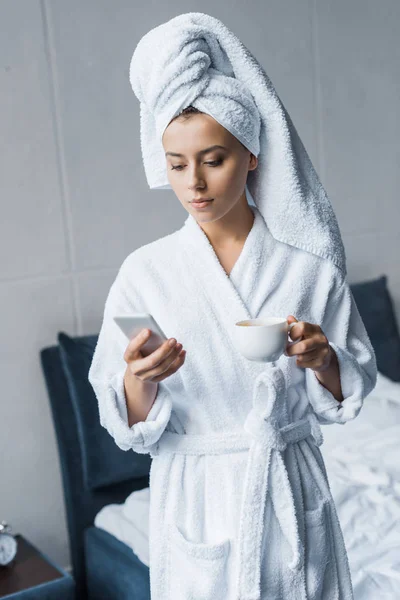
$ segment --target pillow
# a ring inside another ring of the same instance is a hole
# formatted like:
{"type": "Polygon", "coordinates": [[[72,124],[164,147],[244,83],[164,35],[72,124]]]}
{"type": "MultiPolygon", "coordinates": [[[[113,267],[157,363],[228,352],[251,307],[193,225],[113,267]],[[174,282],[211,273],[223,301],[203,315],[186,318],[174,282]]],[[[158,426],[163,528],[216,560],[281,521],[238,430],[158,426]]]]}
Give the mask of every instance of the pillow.
{"type": "Polygon", "coordinates": [[[97,341],[99,335],[91,335],[72,338],[64,332],[58,332],[58,339],[62,366],[65,374],[75,416],[78,428],[82,457],[82,461],[85,484],[89,489],[94,490],[105,486],[148,475],[150,469],[151,459],[150,455],[121,450],[105,428],[100,425],[97,399],[93,389],[88,379],[88,374],[97,341]]]}
{"type": "Polygon", "coordinates": [[[351,284],[350,288],[376,355],[377,365],[379,371],[394,382],[400,382],[400,340],[399,329],[395,314],[391,297],[387,285],[387,276],[383,275],[374,280],[351,284]]]}

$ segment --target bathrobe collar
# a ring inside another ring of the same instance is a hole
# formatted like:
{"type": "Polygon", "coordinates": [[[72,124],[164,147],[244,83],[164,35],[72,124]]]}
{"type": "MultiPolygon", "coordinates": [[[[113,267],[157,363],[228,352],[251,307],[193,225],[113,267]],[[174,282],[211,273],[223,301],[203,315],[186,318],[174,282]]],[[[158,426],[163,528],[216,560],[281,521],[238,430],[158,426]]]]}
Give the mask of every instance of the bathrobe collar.
{"type": "Polygon", "coordinates": [[[262,306],[261,302],[265,300],[260,294],[260,304],[257,308],[255,313],[251,314],[249,310],[249,298],[252,291],[251,286],[246,286],[246,297],[241,297],[233,282],[237,277],[246,276],[247,280],[255,283],[258,281],[257,272],[266,253],[273,251],[274,240],[260,212],[257,207],[249,205],[255,216],[254,222],[245,242],[241,252],[229,276],[221,264],[206,234],[193,216],[189,214],[181,231],[185,238],[185,244],[191,245],[187,249],[187,254],[196,271],[201,271],[204,275],[201,281],[204,291],[208,296],[210,300],[216,299],[225,301],[218,303],[218,307],[222,308],[222,315],[227,323],[231,324],[237,321],[246,319],[257,318],[262,306]]]}
{"type": "Polygon", "coordinates": [[[231,272],[231,277],[226,273],[206,235],[193,216],[189,215],[179,233],[180,237],[179,251],[184,251],[185,272],[192,280],[191,286],[195,296],[209,308],[210,314],[216,328],[224,337],[228,336],[239,368],[243,369],[253,380],[263,372],[279,364],[286,377],[290,379],[287,359],[284,354],[276,362],[266,363],[247,360],[235,347],[233,338],[235,323],[242,320],[257,318],[266,297],[260,294],[260,305],[256,307],[256,311],[252,315],[249,309],[250,303],[249,299],[259,280],[258,271],[267,255],[273,252],[275,241],[257,207],[249,205],[255,215],[253,225],[246,239],[241,252],[231,272]],[[245,277],[249,284],[241,287],[246,291],[246,298],[241,297],[232,280],[245,277]]]}

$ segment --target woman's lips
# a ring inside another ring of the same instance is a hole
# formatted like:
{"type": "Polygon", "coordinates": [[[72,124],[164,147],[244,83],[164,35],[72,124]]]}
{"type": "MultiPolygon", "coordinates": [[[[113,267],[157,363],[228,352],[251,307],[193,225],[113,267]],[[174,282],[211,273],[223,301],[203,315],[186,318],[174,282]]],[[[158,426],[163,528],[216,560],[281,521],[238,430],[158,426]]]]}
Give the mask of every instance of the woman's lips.
{"type": "Polygon", "coordinates": [[[194,208],[199,209],[205,208],[212,203],[213,199],[209,201],[197,202],[193,202],[191,203],[194,208]]]}

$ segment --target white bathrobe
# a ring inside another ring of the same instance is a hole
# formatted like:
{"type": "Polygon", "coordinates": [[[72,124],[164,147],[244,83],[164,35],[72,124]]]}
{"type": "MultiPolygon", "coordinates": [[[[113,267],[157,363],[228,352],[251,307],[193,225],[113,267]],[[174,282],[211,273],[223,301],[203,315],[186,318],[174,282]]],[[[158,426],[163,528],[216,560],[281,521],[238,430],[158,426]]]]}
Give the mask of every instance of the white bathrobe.
{"type": "Polygon", "coordinates": [[[375,355],[347,282],[331,261],[278,241],[272,236],[258,208],[251,206],[256,218],[238,259],[228,277],[200,226],[190,214],[180,229],[131,253],[122,264],[105,304],[104,318],[89,374],[99,405],[100,421],[121,449],[151,454],[149,543],[151,600],[344,600],[353,598],[347,555],[319,447],[322,441],[320,423],[343,423],[357,416],[367,395],[375,388],[377,373],[375,355]],[[313,370],[296,366],[296,357],[283,355],[275,363],[265,364],[248,361],[235,349],[232,339],[233,324],[242,319],[269,316],[287,317],[290,313],[300,320],[320,325],[337,355],[344,401],[340,403],[320,384],[313,370]],[[168,337],[175,337],[187,351],[185,363],[178,371],[159,383],[157,396],[146,421],[128,427],[123,379],[126,367],[123,357],[128,342],[112,319],[114,315],[150,312],[168,337]]]}

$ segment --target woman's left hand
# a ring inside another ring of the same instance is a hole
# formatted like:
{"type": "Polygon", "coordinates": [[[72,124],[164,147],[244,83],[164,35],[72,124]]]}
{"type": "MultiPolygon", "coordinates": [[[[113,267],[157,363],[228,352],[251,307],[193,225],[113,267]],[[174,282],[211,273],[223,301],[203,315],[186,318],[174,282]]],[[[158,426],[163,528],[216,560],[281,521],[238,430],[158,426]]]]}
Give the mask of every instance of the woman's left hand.
{"type": "Polygon", "coordinates": [[[320,326],[303,321],[298,321],[292,314],[287,317],[288,323],[296,322],[297,324],[293,326],[290,332],[290,336],[292,340],[302,337],[300,341],[287,348],[285,352],[285,356],[297,356],[296,365],[305,368],[310,368],[317,372],[321,372],[325,371],[330,367],[334,352],[320,326]]]}

